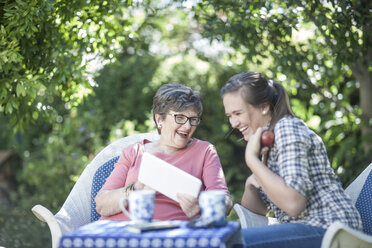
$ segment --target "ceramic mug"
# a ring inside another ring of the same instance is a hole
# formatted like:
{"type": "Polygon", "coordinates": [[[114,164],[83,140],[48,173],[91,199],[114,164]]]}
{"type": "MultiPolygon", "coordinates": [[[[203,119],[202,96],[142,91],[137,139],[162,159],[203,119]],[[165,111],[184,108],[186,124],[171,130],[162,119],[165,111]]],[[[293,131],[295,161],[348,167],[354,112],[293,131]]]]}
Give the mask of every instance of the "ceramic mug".
{"type": "Polygon", "coordinates": [[[226,204],[225,200],[226,196],[226,192],[222,190],[207,190],[209,191],[205,191],[201,192],[199,199],[199,203],[201,210],[201,218],[203,222],[212,224],[215,226],[221,226],[226,224],[226,204]]]}
{"type": "Polygon", "coordinates": [[[154,211],[155,191],[151,190],[135,190],[130,193],[129,196],[124,196],[120,198],[119,203],[120,208],[123,213],[129,217],[132,221],[137,222],[151,222],[153,217],[154,211]],[[124,207],[124,203],[126,200],[128,204],[129,211],[124,207]]]}

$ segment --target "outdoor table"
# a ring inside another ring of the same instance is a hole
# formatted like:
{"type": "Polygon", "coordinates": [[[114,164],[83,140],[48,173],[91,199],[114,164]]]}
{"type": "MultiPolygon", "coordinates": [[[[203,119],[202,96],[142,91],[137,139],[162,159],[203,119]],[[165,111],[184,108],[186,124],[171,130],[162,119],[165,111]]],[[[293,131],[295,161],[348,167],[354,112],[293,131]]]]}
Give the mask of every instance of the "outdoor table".
{"type": "Polygon", "coordinates": [[[124,227],[131,222],[123,221],[99,220],[86,225],[70,233],[63,235],[59,244],[59,248],[94,247],[181,247],[242,247],[240,231],[240,223],[236,221],[228,221],[226,226],[218,227],[191,229],[186,226],[187,221],[171,221],[181,226],[178,228],[152,231],[148,231],[140,233],[136,233],[128,232],[124,227]]]}

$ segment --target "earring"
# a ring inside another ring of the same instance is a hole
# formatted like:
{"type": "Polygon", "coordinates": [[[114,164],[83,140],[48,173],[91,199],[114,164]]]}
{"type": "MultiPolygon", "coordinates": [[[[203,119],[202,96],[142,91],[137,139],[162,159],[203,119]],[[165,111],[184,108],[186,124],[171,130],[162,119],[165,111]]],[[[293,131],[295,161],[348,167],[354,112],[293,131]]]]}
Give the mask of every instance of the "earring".
{"type": "Polygon", "coordinates": [[[158,124],[158,128],[161,128],[163,126],[160,124],[158,124]]]}
{"type": "Polygon", "coordinates": [[[265,115],[266,115],[266,111],[263,111],[262,114],[265,115]]]}

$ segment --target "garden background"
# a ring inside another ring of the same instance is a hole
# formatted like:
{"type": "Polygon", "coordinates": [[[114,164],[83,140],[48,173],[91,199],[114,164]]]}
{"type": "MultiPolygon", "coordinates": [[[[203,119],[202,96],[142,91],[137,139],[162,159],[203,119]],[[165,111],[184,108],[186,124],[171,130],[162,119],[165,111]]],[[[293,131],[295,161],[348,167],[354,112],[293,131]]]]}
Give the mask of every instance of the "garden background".
{"type": "Polygon", "coordinates": [[[151,113],[152,97],[160,85],[171,82],[179,82],[201,90],[205,108],[201,123],[194,136],[212,142],[217,148],[234,202],[239,202],[245,180],[250,173],[243,160],[244,142],[239,141],[239,132],[226,136],[230,129],[218,91],[231,75],[244,71],[258,71],[283,84],[289,93],[294,113],[305,121],[324,140],[331,163],[345,187],[372,161],[372,61],[371,2],[367,0],[322,1],[260,0],[173,1],[67,0],[0,0],[0,247],[45,247],[50,244],[49,228],[33,216],[31,207],[40,203],[56,213],[85,167],[100,150],[111,142],[134,133],[155,131],[151,113]]]}

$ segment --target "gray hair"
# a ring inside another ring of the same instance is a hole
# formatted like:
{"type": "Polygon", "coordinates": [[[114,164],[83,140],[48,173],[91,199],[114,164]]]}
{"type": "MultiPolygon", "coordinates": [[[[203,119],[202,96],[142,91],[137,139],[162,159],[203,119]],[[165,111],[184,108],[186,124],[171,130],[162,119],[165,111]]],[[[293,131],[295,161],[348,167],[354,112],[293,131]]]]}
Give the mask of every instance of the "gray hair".
{"type": "Polygon", "coordinates": [[[199,91],[195,90],[190,87],[176,83],[169,83],[161,86],[156,93],[153,99],[153,103],[152,107],[153,117],[156,125],[155,114],[160,114],[164,120],[166,115],[170,110],[178,112],[181,112],[191,108],[196,112],[199,117],[202,115],[203,109],[202,100],[199,91]]]}

